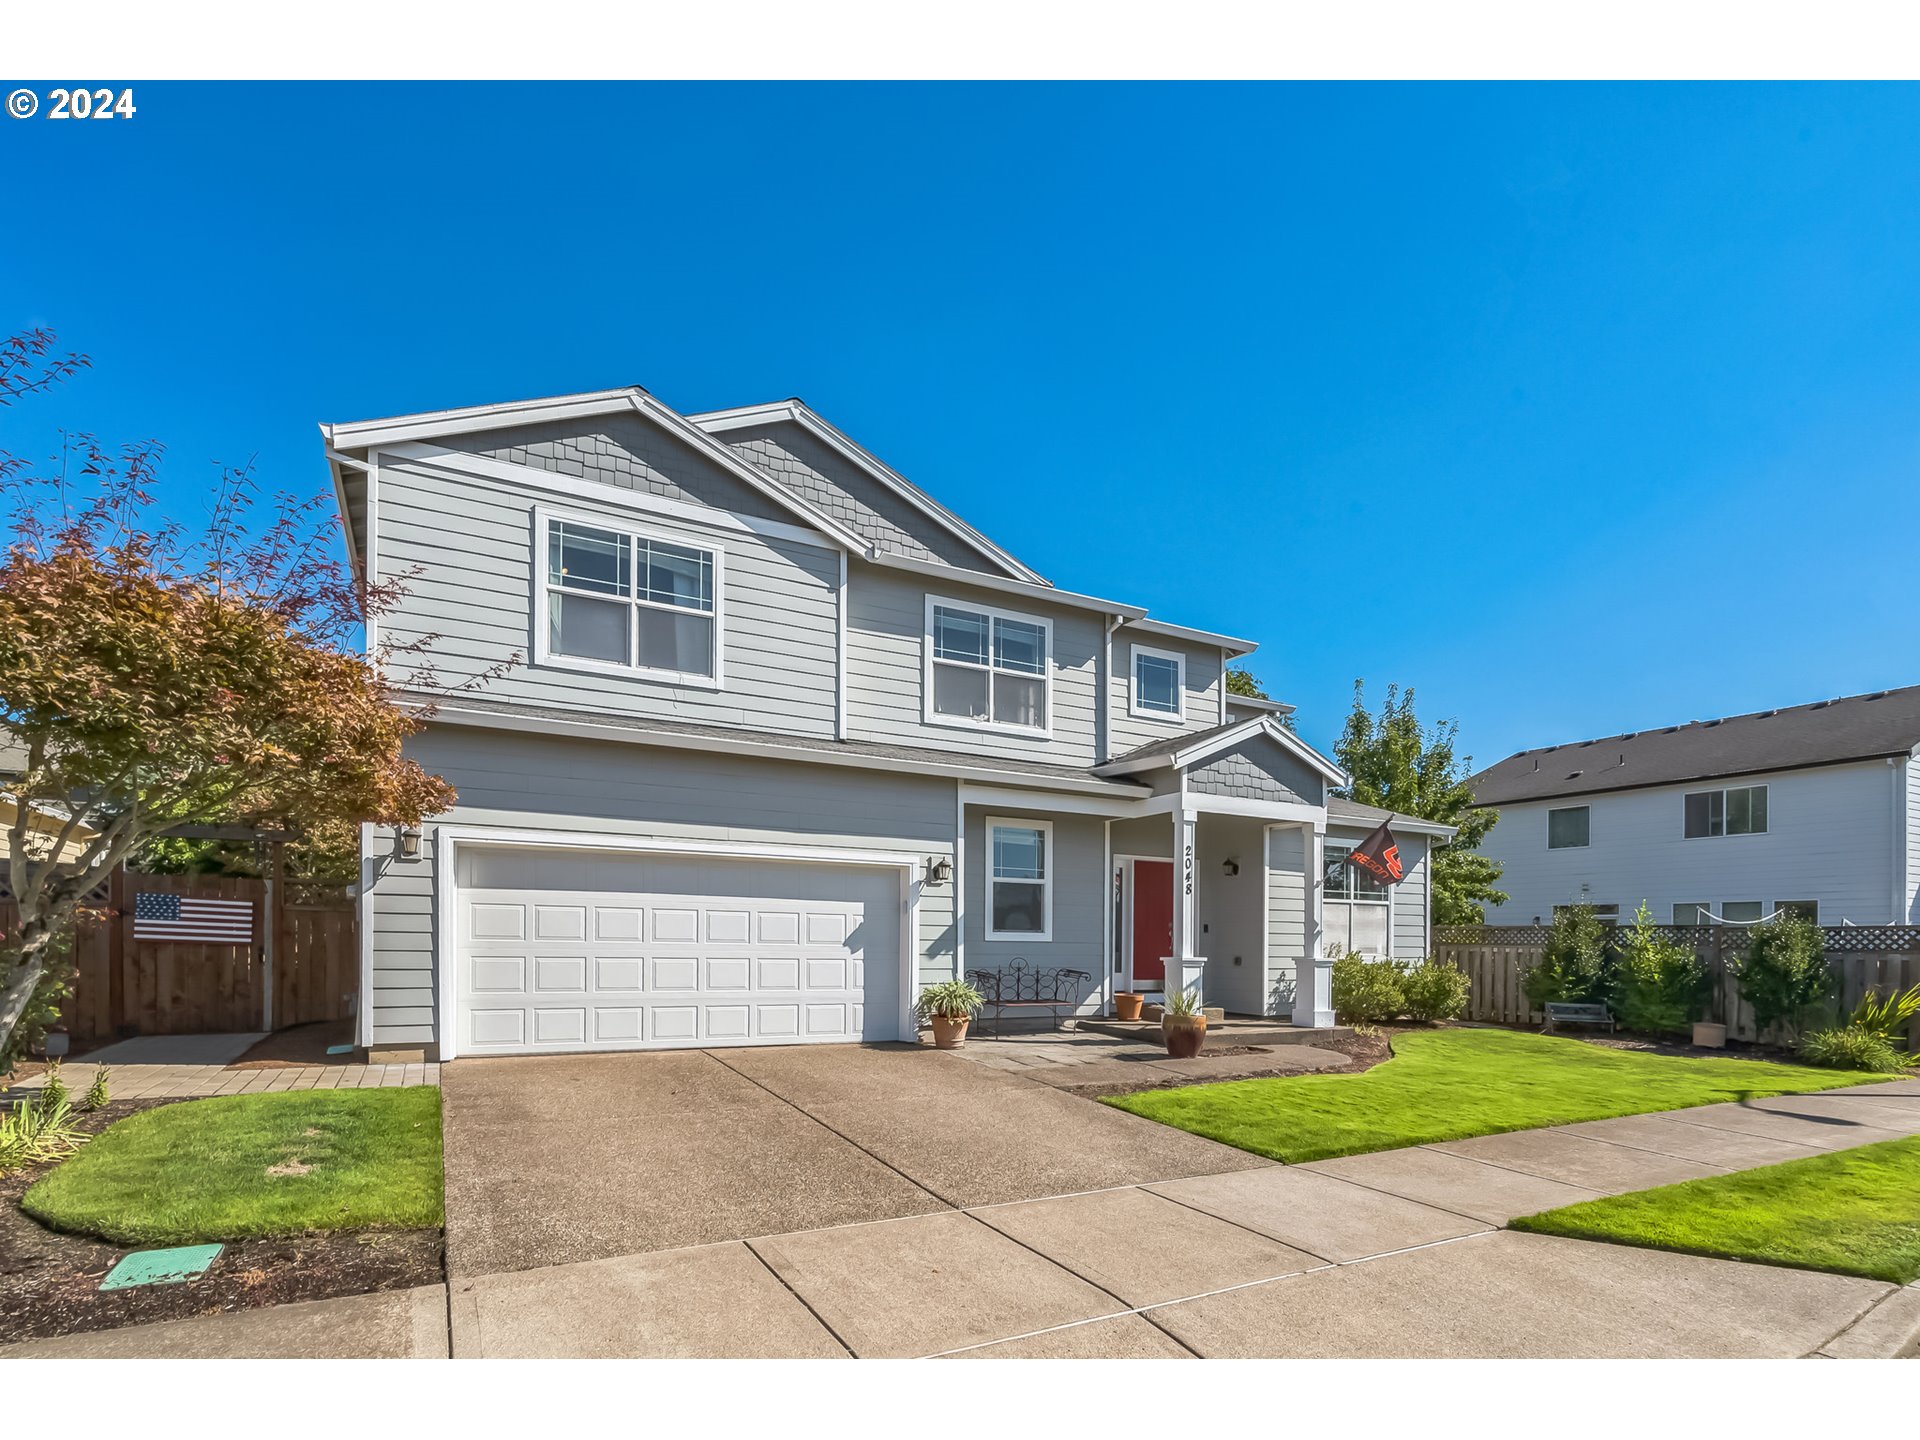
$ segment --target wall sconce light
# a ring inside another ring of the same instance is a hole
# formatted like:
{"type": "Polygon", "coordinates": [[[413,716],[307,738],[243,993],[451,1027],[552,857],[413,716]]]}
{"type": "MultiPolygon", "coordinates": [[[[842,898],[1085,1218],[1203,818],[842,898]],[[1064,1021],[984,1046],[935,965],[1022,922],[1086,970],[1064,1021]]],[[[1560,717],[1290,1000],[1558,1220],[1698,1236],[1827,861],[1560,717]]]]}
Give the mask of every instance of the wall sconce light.
{"type": "Polygon", "coordinates": [[[420,857],[421,832],[417,826],[396,826],[396,835],[399,857],[405,860],[416,860],[420,857]]]}
{"type": "Polygon", "coordinates": [[[1240,867],[1235,859],[1226,859],[1222,865],[1222,872],[1224,876],[1230,877],[1238,875],[1240,867]]]}
{"type": "Polygon", "coordinates": [[[926,863],[925,882],[930,885],[944,885],[952,879],[953,865],[951,859],[946,857],[929,857],[926,863]]]}

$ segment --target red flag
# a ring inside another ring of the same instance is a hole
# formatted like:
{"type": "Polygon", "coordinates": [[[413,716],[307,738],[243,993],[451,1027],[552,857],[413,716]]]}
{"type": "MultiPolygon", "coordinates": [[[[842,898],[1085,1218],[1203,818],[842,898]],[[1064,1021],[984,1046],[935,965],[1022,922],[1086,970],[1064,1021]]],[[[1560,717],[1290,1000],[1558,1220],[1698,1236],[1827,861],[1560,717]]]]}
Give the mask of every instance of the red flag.
{"type": "Polygon", "coordinates": [[[1391,832],[1388,822],[1383,821],[1377,829],[1352,850],[1348,858],[1350,862],[1361,866],[1384,885],[1398,884],[1404,877],[1404,868],[1398,853],[1397,842],[1391,832]]]}

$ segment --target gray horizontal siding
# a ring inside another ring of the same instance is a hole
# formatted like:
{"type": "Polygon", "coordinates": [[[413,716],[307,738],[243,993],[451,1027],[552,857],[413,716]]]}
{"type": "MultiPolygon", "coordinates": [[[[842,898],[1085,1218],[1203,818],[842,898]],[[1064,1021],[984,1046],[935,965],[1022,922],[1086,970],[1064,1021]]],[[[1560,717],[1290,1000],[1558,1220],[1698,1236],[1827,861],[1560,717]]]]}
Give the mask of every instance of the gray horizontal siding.
{"type": "Polygon", "coordinates": [[[966,825],[964,932],[966,969],[1001,970],[1017,958],[1034,968],[1070,968],[1084,971],[1093,978],[1081,987],[1079,1009],[1089,1013],[1097,1008],[1106,962],[1106,920],[1103,905],[1108,889],[1105,874],[1105,824],[1098,818],[999,808],[969,808],[966,825]],[[1053,826],[1051,939],[1047,940],[988,940],[990,860],[986,843],[986,822],[990,818],[1050,820],[1053,826]]]}
{"type": "Polygon", "coordinates": [[[835,722],[838,557],[835,552],[808,544],[732,530],[712,530],[602,501],[565,497],[538,497],[502,481],[461,477],[390,462],[381,467],[377,550],[380,575],[403,578],[410,593],[381,622],[382,639],[405,645],[421,642],[441,685],[456,686],[518,654],[520,662],[484,687],[488,697],[812,735],[832,735],[835,722]],[[627,524],[719,548],[722,552],[723,690],[534,663],[534,587],[543,560],[533,555],[535,508],[551,508],[627,524]]]}
{"type": "Polygon", "coordinates": [[[1114,637],[1112,672],[1108,682],[1109,757],[1122,755],[1132,750],[1181,733],[1208,729],[1221,723],[1220,696],[1223,668],[1218,647],[1186,643],[1162,637],[1142,637],[1136,642],[1152,650],[1182,654],[1185,691],[1182,717],[1177,720],[1169,718],[1137,718],[1130,713],[1134,642],[1124,630],[1114,637]]]}
{"type": "Polygon", "coordinates": [[[1095,762],[1096,661],[1104,627],[1098,614],[970,588],[957,571],[954,580],[930,581],[883,571],[856,561],[850,566],[847,699],[849,739],[938,747],[970,754],[1088,766],[1095,762]],[[923,718],[927,608],[929,593],[985,608],[1034,616],[1052,621],[1051,737],[926,724],[923,718]]]}
{"type": "Polygon", "coordinates": [[[1270,1013],[1290,1012],[1298,964],[1305,955],[1307,944],[1306,834],[1302,827],[1287,825],[1270,829],[1267,838],[1267,985],[1270,1013]]]}
{"type": "MultiPolygon", "coordinates": [[[[432,725],[408,743],[407,754],[457,786],[456,807],[424,828],[421,858],[411,862],[394,859],[390,832],[368,828],[362,847],[375,873],[370,896],[372,964],[370,1005],[375,1045],[427,1044],[437,1041],[434,997],[437,992],[434,837],[440,823],[517,829],[578,831],[604,835],[768,841],[951,856],[956,794],[951,781],[564,738],[432,725]]],[[[923,888],[916,968],[922,981],[951,976],[955,961],[952,886],[923,888]]]]}

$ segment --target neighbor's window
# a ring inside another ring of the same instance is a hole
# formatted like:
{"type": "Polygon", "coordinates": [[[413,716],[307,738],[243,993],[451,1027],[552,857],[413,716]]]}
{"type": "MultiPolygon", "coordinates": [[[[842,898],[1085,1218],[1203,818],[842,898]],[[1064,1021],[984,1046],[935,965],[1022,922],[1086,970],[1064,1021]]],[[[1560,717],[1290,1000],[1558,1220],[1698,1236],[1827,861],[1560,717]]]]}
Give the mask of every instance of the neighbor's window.
{"type": "Polygon", "coordinates": [[[989,938],[1047,939],[1050,931],[1051,858],[1050,853],[1051,826],[1044,822],[992,821],[988,821],[988,842],[990,854],[989,893],[989,938]]]}
{"type": "Polygon", "coordinates": [[[931,714],[981,723],[1043,730],[1047,724],[1047,671],[1049,660],[1049,630],[1045,624],[1008,615],[938,602],[930,606],[931,714]]]}
{"type": "MultiPolygon", "coordinates": [[[[1608,925],[1617,925],[1619,921],[1619,907],[1617,903],[1611,904],[1593,904],[1588,907],[1600,923],[1608,925]]],[[[1555,905],[1552,910],[1553,916],[1557,922],[1563,915],[1578,907],[1569,905],[1555,905]]]]}
{"type": "Polygon", "coordinates": [[[1818,902],[1809,900],[1803,901],[1782,900],[1775,902],[1774,908],[1776,912],[1795,916],[1815,924],[1819,923],[1818,902]]]}
{"type": "Polygon", "coordinates": [[[1713,923],[1711,918],[1712,906],[1696,902],[1690,902],[1673,905],[1673,924],[1677,926],[1704,926],[1713,923]]]}
{"type": "Polygon", "coordinates": [[[1589,842],[1589,806],[1548,810],[1548,849],[1588,847],[1589,842]]]}
{"type": "Polygon", "coordinates": [[[1137,715],[1178,719],[1183,714],[1184,658],[1176,653],[1158,651],[1135,646],[1133,650],[1133,672],[1132,712],[1137,715]]]}
{"type": "Polygon", "coordinates": [[[719,640],[716,589],[718,551],[627,532],[553,519],[547,524],[546,653],[550,657],[706,679],[717,677],[719,640]]]}
{"type": "Polygon", "coordinates": [[[1763,904],[1759,901],[1722,902],[1718,910],[1719,917],[1724,921],[1731,923],[1752,923],[1760,921],[1763,917],[1763,904]]]}
{"type": "Polygon", "coordinates": [[[1768,786],[1753,786],[1689,793],[1684,796],[1684,836],[1688,838],[1767,833],[1768,827],[1768,786]]]}

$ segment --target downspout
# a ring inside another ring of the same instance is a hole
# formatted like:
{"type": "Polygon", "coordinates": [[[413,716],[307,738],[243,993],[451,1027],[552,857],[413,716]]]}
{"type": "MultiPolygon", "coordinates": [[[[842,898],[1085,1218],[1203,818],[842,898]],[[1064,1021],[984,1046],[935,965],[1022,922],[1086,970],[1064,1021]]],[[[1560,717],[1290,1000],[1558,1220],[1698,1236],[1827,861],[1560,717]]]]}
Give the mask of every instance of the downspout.
{"type": "Polygon", "coordinates": [[[1891,784],[1890,815],[1891,842],[1890,847],[1891,898],[1890,925],[1903,924],[1902,910],[1905,897],[1905,864],[1907,844],[1904,822],[1905,797],[1904,793],[1905,767],[1893,757],[1887,757],[1891,784]]]}
{"type": "Polygon", "coordinates": [[[964,853],[965,849],[965,781],[956,780],[956,833],[954,842],[953,905],[954,922],[955,979],[965,979],[964,953],[965,929],[964,853]]]}
{"type": "Polygon", "coordinates": [[[1124,621],[1124,616],[1110,615],[1105,618],[1105,634],[1100,656],[1099,705],[1097,713],[1096,764],[1104,763],[1111,758],[1110,747],[1110,731],[1111,687],[1113,672],[1113,636],[1124,621]]]}

